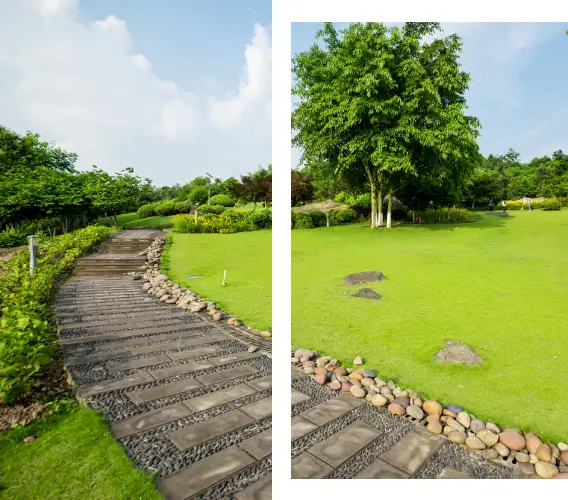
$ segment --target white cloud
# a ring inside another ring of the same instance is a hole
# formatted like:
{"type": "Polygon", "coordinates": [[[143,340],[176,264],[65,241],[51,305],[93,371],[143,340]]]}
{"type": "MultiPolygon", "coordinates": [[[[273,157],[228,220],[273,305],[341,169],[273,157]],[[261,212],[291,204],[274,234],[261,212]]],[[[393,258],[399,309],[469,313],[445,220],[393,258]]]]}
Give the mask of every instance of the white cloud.
{"type": "Polygon", "coordinates": [[[246,46],[245,53],[246,65],[243,76],[239,85],[238,95],[234,97],[228,96],[224,99],[213,98],[210,103],[211,107],[210,120],[220,128],[227,129],[238,126],[240,120],[248,113],[260,116],[262,124],[270,123],[271,115],[271,69],[272,61],[270,40],[267,29],[259,25],[255,25],[255,33],[251,43],[246,46]]]}
{"type": "MultiPolygon", "coordinates": [[[[271,103],[270,72],[270,39],[265,28],[256,25],[253,40],[245,49],[246,75],[238,89],[235,105],[206,96],[198,96],[174,82],[162,79],[153,71],[151,62],[142,54],[131,54],[132,39],[126,22],[113,15],[87,24],[80,22],[75,15],[79,3],[75,0],[27,0],[23,2],[0,0],[0,94],[1,124],[21,132],[31,130],[79,155],[79,168],[95,164],[113,172],[130,165],[141,175],[150,177],[160,184],[183,182],[201,173],[204,165],[216,176],[240,175],[270,161],[270,117],[265,114],[271,103]],[[263,127],[255,127],[259,109],[262,113],[263,127]]],[[[191,64],[190,60],[179,64],[191,64]]]]}

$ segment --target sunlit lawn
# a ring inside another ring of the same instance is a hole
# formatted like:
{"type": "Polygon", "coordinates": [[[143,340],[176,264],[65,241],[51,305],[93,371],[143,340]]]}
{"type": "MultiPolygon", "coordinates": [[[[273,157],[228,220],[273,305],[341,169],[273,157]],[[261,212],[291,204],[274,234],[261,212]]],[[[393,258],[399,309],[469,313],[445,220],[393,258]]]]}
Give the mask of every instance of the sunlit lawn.
{"type": "Polygon", "coordinates": [[[508,218],[475,213],[473,222],[424,226],[406,225],[390,230],[371,230],[360,225],[292,231],[292,339],[295,346],[315,349],[349,363],[358,355],[366,357],[366,366],[419,392],[424,396],[463,406],[470,412],[501,425],[540,432],[545,439],[568,439],[568,400],[561,395],[568,383],[568,210],[553,212],[535,211],[512,212],[508,218]],[[486,360],[483,366],[440,365],[434,359],[435,352],[445,347],[446,339],[461,341],[473,347],[486,360]],[[387,276],[383,282],[364,285],[382,294],[381,302],[349,297],[358,288],[345,286],[342,279],[348,274],[367,270],[380,270],[387,276]]]}
{"type": "Polygon", "coordinates": [[[125,499],[157,500],[163,497],[156,491],[152,477],[135,468],[128,459],[123,449],[109,432],[106,422],[89,408],[81,408],[73,412],[34,422],[28,426],[0,434],[0,497],[12,500],[51,499],[81,500],[88,499],[106,500],[125,499]],[[32,435],[37,436],[37,440],[25,444],[22,439],[32,435]]]}
{"type": "Polygon", "coordinates": [[[271,244],[272,232],[265,230],[232,234],[170,234],[171,239],[162,260],[162,265],[170,278],[195,292],[202,297],[216,302],[221,309],[236,316],[246,324],[260,330],[266,330],[271,327],[271,297],[272,291],[271,244]],[[227,269],[227,285],[223,286],[223,273],[227,269]],[[204,275],[204,278],[188,279],[188,276],[204,275]]]}

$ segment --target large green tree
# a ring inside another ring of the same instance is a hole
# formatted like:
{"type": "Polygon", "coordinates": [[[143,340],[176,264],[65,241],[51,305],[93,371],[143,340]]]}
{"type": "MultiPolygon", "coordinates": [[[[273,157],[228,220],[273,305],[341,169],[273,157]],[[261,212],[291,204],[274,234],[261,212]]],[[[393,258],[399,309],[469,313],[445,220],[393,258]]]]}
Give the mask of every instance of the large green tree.
{"type": "Polygon", "coordinates": [[[302,152],[301,162],[312,169],[323,168],[337,176],[363,177],[371,190],[372,210],[371,227],[382,226],[382,199],[384,194],[390,194],[386,227],[390,227],[390,209],[393,196],[416,178],[427,178],[430,185],[435,180],[444,185],[451,179],[469,176],[472,168],[470,158],[477,154],[478,119],[466,115],[465,93],[471,77],[460,68],[459,59],[462,44],[458,36],[439,37],[439,23],[407,23],[401,28],[389,28],[379,23],[353,24],[339,33],[330,22],[316,36],[322,43],[313,45],[308,51],[297,54],[293,61],[294,80],[293,93],[298,99],[292,116],[293,142],[302,152]]]}

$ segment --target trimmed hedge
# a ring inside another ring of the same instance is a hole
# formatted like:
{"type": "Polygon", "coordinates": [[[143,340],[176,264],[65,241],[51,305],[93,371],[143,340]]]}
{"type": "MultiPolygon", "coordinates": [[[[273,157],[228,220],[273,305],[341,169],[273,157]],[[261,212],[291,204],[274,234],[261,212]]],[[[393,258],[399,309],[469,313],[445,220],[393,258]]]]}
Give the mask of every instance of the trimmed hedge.
{"type": "Polygon", "coordinates": [[[542,202],[542,207],[544,211],[553,211],[560,210],[561,208],[561,203],[558,199],[552,198],[551,199],[547,199],[542,202]]]}
{"type": "Polygon", "coordinates": [[[57,339],[55,325],[51,321],[52,311],[49,303],[63,274],[69,270],[76,259],[84,254],[118,228],[110,228],[102,226],[90,226],[67,234],[39,240],[37,268],[32,277],[29,273],[29,251],[25,249],[18,253],[4,266],[5,272],[0,278],[0,402],[10,403],[25,395],[29,391],[44,365],[50,362],[52,354],[52,344],[57,339]]]}
{"type": "Polygon", "coordinates": [[[220,214],[211,213],[200,215],[198,210],[197,224],[194,216],[182,215],[177,215],[173,217],[173,227],[175,232],[182,233],[214,233],[225,234],[266,229],[271,229],[271,210],[264,210],[252,212],[245,212],[227,209],[220,214]]]}
{"type": "Polygon", "coordinates": [[[210,205],[206,204],[198,207],[197,212],[202,215],[210,214],[214,214],[219,215],[225,211],[226,209],[227,208],[221,205],[216,205],[212,204],[210,205]]]}
{"type": "MultiPolygon", "coordinates": [[[[302,212],[292,211],[291,216],[291,221],[292,229],[311,229],[317,227],[322,227],[327,225],[327,217],[325,212],[317,210],[312,210],[308,212],[302,212]]],[[[358,221],[359,215],[354,209],[348,208],[350,209],[336,210],[330,210],[329,213],[330,225],[339,225],[348,224],[358,221]]]]}
{"type": "Polygon", "coordinates": [[[192,207],[191,201],[178,201],[171,199],[173,200],[165,200],[144,205],[139,208],[137,212],[137,215],[139,219],[155,216],[166,216],[184,213],[189,213],[192,207]]]}
{"type": "Polygon", "coordinates": [[[209,201],[210,206],[211,205],[219,205],[225,207],[233,207],[235,206],[235,202],[228,196],[223,194],[218,194],[213,196],[212,196],[209,201]]]}

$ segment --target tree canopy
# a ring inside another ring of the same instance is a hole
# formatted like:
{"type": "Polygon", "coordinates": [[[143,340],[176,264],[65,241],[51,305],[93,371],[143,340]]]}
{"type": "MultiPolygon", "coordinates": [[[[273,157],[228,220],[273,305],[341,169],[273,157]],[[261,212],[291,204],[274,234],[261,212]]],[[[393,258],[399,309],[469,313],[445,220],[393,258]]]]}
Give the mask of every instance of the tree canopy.
{"type": "Polygon", "coordinates": [[[330,22],[316,35],[322,44],[314,44],[308,51],[297,54],[293,61],[294,81],[293,92],[299,99],[292,114],[293,142],[302,151],[301,162],[313,171],[322,171],[356,184],[367,184],[371,194],[372,210],[371,225],[375,227],[382,224],[382,195],[389,194],[389,204],[394,194],[417,182],[424,182],[431,186],[459,188],[470,173],[478,153],[477,138],[480,125],[477,119],[466,114],[465,94],[471,77],[460,68],[459,60],[462,44],[457,34],[441,38],[439,23],[407,23],[401,28],[389,28],[379,23],[355,23],[339,33],[330,22]]]}

